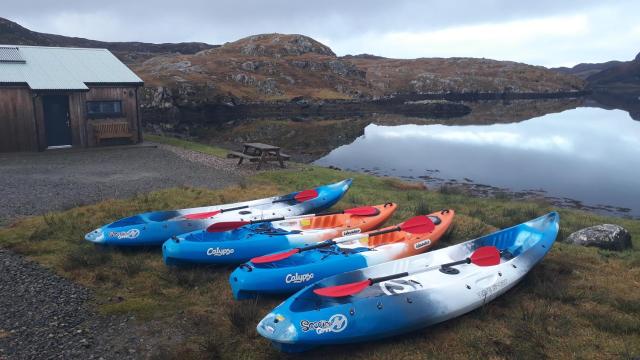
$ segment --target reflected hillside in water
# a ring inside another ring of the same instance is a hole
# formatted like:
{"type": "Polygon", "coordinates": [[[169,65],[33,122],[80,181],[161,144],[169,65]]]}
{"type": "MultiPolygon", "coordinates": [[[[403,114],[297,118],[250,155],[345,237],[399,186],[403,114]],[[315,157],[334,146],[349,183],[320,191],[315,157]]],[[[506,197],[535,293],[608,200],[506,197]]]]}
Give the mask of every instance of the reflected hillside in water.
{"type": "Polygon", "coordinates": [[[321,158],[337,147],[351,143],[364,134],[365,127],[371,124],[392,126],[409,124],[426,125],[485,125],[514,123],[583,106],[585,100],[581,98],[565,99],[493,101],[483,101],[463,102],[473,110],[467,116],[435,119],[386,113],[370,114],[358,116],[324,118],[318,117],[283,119],[256,119],[233,122],[224,127],[197,129],[194,135],[205,141],[216,143],[226,143],[230,145],[245,142],[262,142],[279,145],[294,157],[294,160],[308,162],[321,158]]]}
{"type": "Polygon", "coordinates": [[[581,106],[577,108],[543,115],[529,120],[506,123],[480,124],[465,123],[461,125],[445,124],[371,124],[366,127],[365,134],[349,144],[341,146],[315,162],[316,164],[375,174],[423,181],[430,187],[455,186],[478,196],[493,196],[507,193],[519,199],[533,199],[542,198],[558,205],[622,215],[640,216],[640,122],[633,120],[626,111],[581,106]]]}
{"type": "Polygon", "coordinates": [[[611,110],[616,109],[627,111],[632,119],[640,121],[640,92],[594,92],[589,98],[585,99],[583,106],[593,107],[597,107],[611,110]]]}

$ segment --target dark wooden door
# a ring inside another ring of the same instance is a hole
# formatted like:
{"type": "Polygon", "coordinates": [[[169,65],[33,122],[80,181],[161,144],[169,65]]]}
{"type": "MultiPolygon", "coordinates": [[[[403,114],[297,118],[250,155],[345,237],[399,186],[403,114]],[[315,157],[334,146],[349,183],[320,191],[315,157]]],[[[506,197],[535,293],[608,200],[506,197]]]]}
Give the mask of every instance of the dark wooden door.
{"type": "Polygon", "coordinates": [[[49,95],[43,97],[43,106],[45,125],[45,129],[47,141],[47,146],[58,146],[71,145],[72,141],[70,124],[69,107],[69,100],[67,95],[49,95]]]}

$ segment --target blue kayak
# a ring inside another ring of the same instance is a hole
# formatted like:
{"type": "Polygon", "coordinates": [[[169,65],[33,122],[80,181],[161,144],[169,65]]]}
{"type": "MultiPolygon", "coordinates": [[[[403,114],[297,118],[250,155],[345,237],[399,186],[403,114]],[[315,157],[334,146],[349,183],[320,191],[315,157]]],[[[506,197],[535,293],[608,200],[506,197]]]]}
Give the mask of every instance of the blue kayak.
{"type": "Polygon", "coordinates": [[[544,258],[555,242],[559,228],[559,216],[555,211],[537,219],[466,242],[426,253],[330,277],[305,287],[278,306],[259,322],[256,330],[282,351],[293,352],[303,351],[316,346],[370,341],[415,330],[456,317],[480,307],[504,293],[515,285],[539,262],[544,258]],[[471,261],[474,254],[489,247],[495,250],[495,264],[479,266],[471,261]],[[455,266],[440,266],[456,262],[455,266]]]}
{"type": "MultiPolygon", "coordinates": [[[[229,280],[235,299],[243,299],[252,298],[259,294],[269,294],[292,293],[297,291],[314,282],[333,275],[362,268],[421,253],[428,250],[437,244],[447,231],[452,223],[455,214],[454,210],[444,210],[428,215],[434,225],[434,229],[427,233],[411,233],[403,231],[396,231],[384,234],[371,236],[362,242],[352,243],[348,242],[301,252],[279,261],[264,263],[258,263],[251,261],[238,267],[230,276],[229,280]]],[[[393,229],[395,225],[380,230],[393,229]]]]}
{"type": "Polygon", "coordinates": [[[350,209],[332,214],[294,217],[277,221],[252,224],[245,225],[233,230],[218,232],[214,232],[209,229],[196,231],[180,235],[166,241],[163,245],[163,258],[166,265],[199,264],[239,264],[257,256],[263,255],[296,247],[303,246],[334,238],[346,233],[354,234],[375,229],[385,222],[395,211],[396,205],[391,203],[369,207],[373,212],[366,215],[355,215],[348,213],[350,209]]]}
{"type": "Polygon", "coordinates": [[[330,207],[339,201],[351,186],[352,180],[348,179],[339,182],[285,195],[231,204],[221,205],[166,211],[159,211],[144,213],[121,219],[90,232],[85,236],[85,240],[98,244],[124,246],[141,246],[160,245],[173,236],[207,228],[217,222],[222,222],[238,220],[258,220],[271,217],[300,215],[312,212],[321,211],[330,207]]]}

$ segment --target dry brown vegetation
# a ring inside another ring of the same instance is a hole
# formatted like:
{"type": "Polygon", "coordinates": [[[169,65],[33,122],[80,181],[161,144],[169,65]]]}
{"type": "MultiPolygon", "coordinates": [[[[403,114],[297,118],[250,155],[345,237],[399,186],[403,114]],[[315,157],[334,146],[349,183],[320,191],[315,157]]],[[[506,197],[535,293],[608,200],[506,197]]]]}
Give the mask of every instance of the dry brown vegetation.
{"type": "MultiPolygon", "coordinates": [[[[372,98],[403,93],[481,92],[550,92],[580,90],[584,88],[584,82],[579,78],[554,72],[544,68],[513,62],[471,58],[445,58],[393,59],[365,56],[336,57],[330,48],[306,36],[278,34],[262,34],[248,37],[191,55],[164,55],[131,64],[132,68],[142,77],[147,85],[168,88],[178,103],[188,104],[211,103],[234,101],[265,101],[288,100],[298,97],[329,100],[372,98]]],[[[147,103],[153,103],[152,99],[146,99],[147,103]]]]}

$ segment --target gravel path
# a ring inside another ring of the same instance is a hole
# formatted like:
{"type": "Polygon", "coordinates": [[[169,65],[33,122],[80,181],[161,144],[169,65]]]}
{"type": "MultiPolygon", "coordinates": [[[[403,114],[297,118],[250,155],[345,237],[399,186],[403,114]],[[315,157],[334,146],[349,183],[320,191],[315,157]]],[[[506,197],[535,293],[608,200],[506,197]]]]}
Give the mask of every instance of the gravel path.
{"type": "Polygon", "coordinates": [[[150,353],[160,344],[172,341],[179,341],[180,335],[176,327],[160,327],[153,324],[133,322],[133,318],[121,316],[99,316],[92,311],[89,301],[92,296],[90,291],[54,274],[41,266],[11,252],[0,249],[0,359],[99,359],[134,359],[150,353]]]}
{"type": "Polygon", "coordinates": [[[136,194],[169,187],[184,186],[215,188],[225,187],[238,181],[250,169],[238,171],[233,160],[221,159],[191,151],[164,146],[156,147],[103,148],[86,151],[50,151],[42,153],[0,154],[0,226],[14,217],[39,214],[54,210],[60,210],[100,201],[107,198],[126,198],[136,194]]]}
{"type": "MultiPolygon", "coordinates": [[[[158,189],[179,186],[218,188],[237,182],[240,178],[253,172],[253,167],[236,168],[234,160],[221,159],[195,152],[162,145],[153,147],[105,148],[87,151],[59,151],[31,154],[0,154],[0,225],[20,216],[39,214],[99,201],[108,198],[121,198],[158,189]]],[[[178,323],[170,327],[154,322],[141,322],[127,316],[101,316],[93,311],[91,291],[56,275],[50,271],[14,253],[0,248],[0,359],[122,359],[147,358],[163,346],[182,340],[180,330],[188,327],[178,323]]]]}

